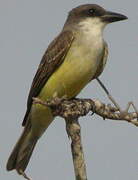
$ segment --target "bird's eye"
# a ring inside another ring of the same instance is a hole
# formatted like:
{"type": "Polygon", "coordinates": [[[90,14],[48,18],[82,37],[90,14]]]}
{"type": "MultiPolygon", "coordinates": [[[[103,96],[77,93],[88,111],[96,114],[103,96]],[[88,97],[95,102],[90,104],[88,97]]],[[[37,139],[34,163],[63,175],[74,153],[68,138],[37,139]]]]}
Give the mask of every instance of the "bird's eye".
{"type": "Polygon", "coordinates": [[[89,9],[89,14],[92,15],[96,12],[95,11],[94,9],[89,9]]]}

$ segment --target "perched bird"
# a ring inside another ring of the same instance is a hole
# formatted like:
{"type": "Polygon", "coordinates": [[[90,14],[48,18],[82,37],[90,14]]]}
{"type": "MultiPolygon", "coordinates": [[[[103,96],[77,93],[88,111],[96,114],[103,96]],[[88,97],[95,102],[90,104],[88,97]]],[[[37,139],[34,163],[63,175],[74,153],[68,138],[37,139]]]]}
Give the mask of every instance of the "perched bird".
{"type": "Polygon", "coordinates": [[[69,99],[76,97],[85,86],[92,80],[98,77],[102,72],[105,66],[107,59],[108,52],[108,48],[106,43],[103,38],[103,31],[106,25],[110,23],[118,21],[128,19],[124,15],[108,11],[98,5],[94,4],[84,4],[86,5],[81,5],[75,8],[70,11],[64,26],[61,32],[52,42],[48,47],[41,61],[35,76],[33,80],[28,99],[27,110],[22,124],[24,127],[23,131],[9,158],[7,165],[7,170],[11,170],[16,169],[19,174],[25,171],[31,156],[34,148],[38,140],[42,135],[48,127],[54,118],[51,112],[50,108],[43,106],[39,104],[33,104],[32,97],[37,97],[44,101],[52,99],[54,94],[56,93],[58,97],[66,96],[69,99]]]}

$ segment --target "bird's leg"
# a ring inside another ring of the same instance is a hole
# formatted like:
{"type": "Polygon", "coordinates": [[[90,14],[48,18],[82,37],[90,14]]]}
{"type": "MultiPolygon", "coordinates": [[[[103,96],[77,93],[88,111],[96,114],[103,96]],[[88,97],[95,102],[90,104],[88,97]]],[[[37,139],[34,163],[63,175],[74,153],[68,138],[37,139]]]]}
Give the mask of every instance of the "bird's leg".
{"type": "Polygon", "coordinates": [[[98,77],[97,79],[96,77],[96,79],[105,92],[106,93],[108,97],[114,105],[118,110],[118,111],[122,112],[122,111],[119,105],[111,95],[105,86],[98,77]]]}

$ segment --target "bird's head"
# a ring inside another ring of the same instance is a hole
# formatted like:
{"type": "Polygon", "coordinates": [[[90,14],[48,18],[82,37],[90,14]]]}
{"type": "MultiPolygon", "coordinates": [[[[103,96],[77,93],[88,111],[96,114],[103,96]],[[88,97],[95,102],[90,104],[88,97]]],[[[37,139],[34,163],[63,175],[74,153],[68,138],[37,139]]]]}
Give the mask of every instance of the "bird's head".
{"type": "Polygon", "coordinates": [[[69,12],[68,21],[68,22],[81,25],[83,26],[84,25],[89,24],[90,27],[96,26],[102,29],[108,24],[111,23],[123,20],[126,20],[127,18],[126,16],[121,14],[109,11],[106,10],[98,5],[94,4],[84,4],[86,5],[81,5],[73,9],[69,12]]]}

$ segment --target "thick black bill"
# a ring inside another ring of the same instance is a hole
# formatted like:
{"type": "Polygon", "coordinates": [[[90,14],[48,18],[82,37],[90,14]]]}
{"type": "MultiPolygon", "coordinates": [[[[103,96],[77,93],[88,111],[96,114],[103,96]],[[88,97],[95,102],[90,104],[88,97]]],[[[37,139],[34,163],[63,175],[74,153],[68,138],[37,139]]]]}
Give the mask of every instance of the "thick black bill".
{"type": "Polygon", "coordinates": [[[102,20],[106,22],[112,23],[113,22],[120,21],[128,19],[128,17],[124,15],[112,12],[108,11],[107,11],[105,15],[102,16],[102,20]]]}

